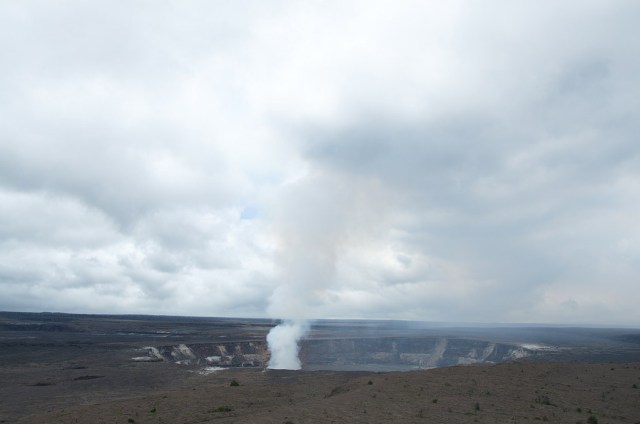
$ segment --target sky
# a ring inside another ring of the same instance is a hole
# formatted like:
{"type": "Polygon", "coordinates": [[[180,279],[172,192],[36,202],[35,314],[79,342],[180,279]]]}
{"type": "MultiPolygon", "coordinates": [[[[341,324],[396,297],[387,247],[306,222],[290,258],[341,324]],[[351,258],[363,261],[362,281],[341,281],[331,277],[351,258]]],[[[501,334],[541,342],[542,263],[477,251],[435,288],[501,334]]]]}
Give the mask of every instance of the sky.
{"type": "Polygon", "coordinates": [[[629,0],[471,1],[142,1],[0,1],[0,310],[245,317],[395,319],[456,322],[640,325],[640,140],[640,2],[629,0]]]}

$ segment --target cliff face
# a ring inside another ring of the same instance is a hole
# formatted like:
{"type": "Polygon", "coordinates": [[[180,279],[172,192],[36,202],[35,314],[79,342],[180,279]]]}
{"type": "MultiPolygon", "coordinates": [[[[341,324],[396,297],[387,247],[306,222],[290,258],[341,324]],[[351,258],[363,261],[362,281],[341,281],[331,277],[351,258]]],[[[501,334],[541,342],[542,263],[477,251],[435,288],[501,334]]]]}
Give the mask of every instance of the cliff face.
{"type": "MultiPolygon", "coordinates": [[[[521,346],[468,339],[435,337],[419,338],[399,337],[391,338],[376,338],[310,339],[300,342],[300,357],[304,368],[315,369],[398,369],[433,368],[455,365],[487,362],[494,363],[531,356],[536,352],[521,346]]],[[[147,354],[133,359],[140,361],[166,361],[183,365],[193,365],[223,367],[264,367],[268,364],[269,352],[265,341],[245,341],[241,342],[185,344],[161,346],[145,348],[147,354]]]]}
{"type": "Polygon", "coordinates": [[[536,353],[521,346],[468,339],[446,338],[433,337],[429,338],[368,338],[331,340],[304,340],[301,345],[300,356],[304,365],[319,369],[324,365],[333,368],[343,365],[347,368],[354,369],[366,365],[393,366],[410,368],[432,368],[463,364],[481,363],[483,362],[494,363],[531,356],[536,353]]]}
{"type": "Polygon", "coordinates": [[[246,341],[244,342],[210,343],[184,344],[153,347],[145,347],[146,355],[134,358],[138,361],[166,361],[184,365],[199,365],[223,367],[265,367],[268,360],[268,353],[266,342],[258,341],[246,341]]]}

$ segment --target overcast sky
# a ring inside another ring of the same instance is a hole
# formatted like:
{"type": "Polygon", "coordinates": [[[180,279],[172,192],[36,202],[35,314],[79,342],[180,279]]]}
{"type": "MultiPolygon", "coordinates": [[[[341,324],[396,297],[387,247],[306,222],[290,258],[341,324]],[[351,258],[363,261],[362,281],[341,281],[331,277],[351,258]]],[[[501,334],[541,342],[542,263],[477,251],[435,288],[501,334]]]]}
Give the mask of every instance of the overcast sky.
{"type": "Polygon", "coordinates": [[[0,310],[164,314],[290,318],[370,318],[470,322],[513,322],[640,325],[640,1],[263,1],[6,1],[0,2],[0,310]]]}

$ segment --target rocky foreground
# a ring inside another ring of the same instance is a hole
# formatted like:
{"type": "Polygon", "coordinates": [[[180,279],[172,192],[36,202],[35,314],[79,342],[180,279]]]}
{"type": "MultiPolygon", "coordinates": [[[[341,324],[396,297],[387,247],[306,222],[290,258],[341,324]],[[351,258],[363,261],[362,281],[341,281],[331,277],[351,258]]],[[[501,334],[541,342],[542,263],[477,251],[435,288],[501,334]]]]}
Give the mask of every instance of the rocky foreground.
{"type": "Polygon", "coordinates": [[[0,421],[28,423],[376,423],[531,423],[538,422],[561,423],[640,423],[640,363],[594,364],[522,361],[493,365],[460,366],[420,371],[386,373],[228,369],[204,375],[167,364],[160,369],[148,363],[130,363],[127,368],[97,367],[93,369],[71,364],[43,372],[43,365],[26,364],[22,368],[2,369],[3,382],[0,389],[0,421]]]}

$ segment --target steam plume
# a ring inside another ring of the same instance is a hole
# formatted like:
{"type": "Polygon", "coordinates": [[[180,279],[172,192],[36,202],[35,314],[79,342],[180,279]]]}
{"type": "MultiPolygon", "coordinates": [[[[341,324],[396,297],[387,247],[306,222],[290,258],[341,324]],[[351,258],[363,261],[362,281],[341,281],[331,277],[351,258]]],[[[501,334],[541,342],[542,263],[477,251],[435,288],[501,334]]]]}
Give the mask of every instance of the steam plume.
{"type": "Polygon", "coordinates": [[[308,321],[302,320],[287,320],[272,329],[267,336],[267,341],[271,351],[271,357],[269,363],[269,368],[276,369],[287,369],[296,370],[301,368],[301,363],[298,356],[299,350],[299,340],[308,332],[309,328],[308,321]]]}
{"type": "Polygon", "coordinates": [[[285,320],[271,331],[267,337],[271,358],[269,368],[299,369],[301,365],[298,356],[299,342],[309,331],[308,319],[321,316],[323,306],[331,302],[332,296],[331,290],[336,278],[336,266],[345,244],[357,233],[360,226],[369,227],[369,195],[376,190],[367,182],[353,182],[316,172],[289,184],[273,209],[274,236],[279,249],[278,254],[279,284],[269,300],[268,313],[274,318],[285,320]]]}
{"type": "Polygon", "coordinates": [[[306,177],[288,185],[274,207],[274,235],[279,247],[278,253],[279,285],[271,296],[268,311],[272,317],[285,320],[271,331],[267,337],[271,357],[269,368],[301,369],[298,355],[300,339],[305,336],[309,328],[307,321],[322,304],[326,289],[334,279],[336,254],[343,218],[342,197],[344,193],[334,189],[335,185],[327,184],[326,177],[314,176],[306,177]]]}

